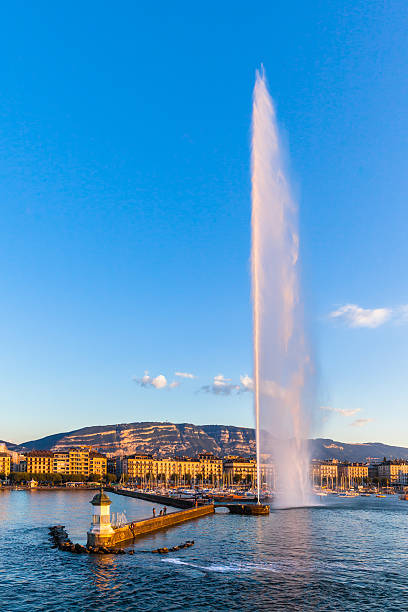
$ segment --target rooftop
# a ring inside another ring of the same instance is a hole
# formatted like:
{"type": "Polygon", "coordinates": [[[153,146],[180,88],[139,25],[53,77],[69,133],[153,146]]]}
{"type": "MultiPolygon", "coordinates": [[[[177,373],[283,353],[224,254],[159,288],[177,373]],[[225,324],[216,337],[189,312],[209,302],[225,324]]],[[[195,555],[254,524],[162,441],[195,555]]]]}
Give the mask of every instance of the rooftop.
{"type": "Polygon", "coordinates": [[[101,489],[93,498],[90,502],[92,505],[97,506],[104,506],[109,505],[112,503],[110,499],[106,493],[104,492],[102,488],[101,489]]]}

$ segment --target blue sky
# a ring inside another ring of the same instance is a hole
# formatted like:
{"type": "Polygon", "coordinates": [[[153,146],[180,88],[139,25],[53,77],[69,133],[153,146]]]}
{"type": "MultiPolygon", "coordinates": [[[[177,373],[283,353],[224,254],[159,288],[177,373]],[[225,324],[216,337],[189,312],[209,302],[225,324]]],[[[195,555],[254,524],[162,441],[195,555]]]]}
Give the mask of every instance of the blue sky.
{"type": "Polygon", "coordinates": [[[249,150],[252,88],[256,69],[263,62],[290,160],[292,183],[299,204],[304,294],[318,371],[315,433],[347,441],[382,441],[408,445],[407,404],[408,327],[407,240],[408,148],[407,3],[333,2],[251,3],[136,3],[128,2],[16,3],[3,8],[0,29],[0,203],[1,352],[0,365],[1,438],[19,441],[87,425],[145,420],[253,425],[252,396],[233,389],[252,368],[249,256],[250,185],[249,150]],[[222,388],[230,393],[214,393],[214,377],[223,374],[222,388]],[[174,372],[194,374],[195,378],[177,377],[174,372]]]}

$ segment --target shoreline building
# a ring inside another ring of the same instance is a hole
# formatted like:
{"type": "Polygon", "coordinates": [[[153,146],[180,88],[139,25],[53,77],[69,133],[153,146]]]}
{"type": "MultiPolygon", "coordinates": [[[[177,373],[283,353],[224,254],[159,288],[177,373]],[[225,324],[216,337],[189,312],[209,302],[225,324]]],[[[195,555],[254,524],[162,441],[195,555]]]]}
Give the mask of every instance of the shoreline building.
{"type": "Polygon", "coordinates": [[[7,477],[10,474],[11,470],[11,456],[6,452],[0,452],[0,475],[3,475],[7,477]]]}
{"type": "Polygon", "coordinates": [[[104,477],[107,473],[107,457],[98,452],[81,447],[79,448],[72,448],[66,451],[38,451],[34,450],[26,453],[25,460],[25,471],[32,474],[56,474],[89,476],[93,474],[104,477]]]}
{"type": "MultiPolygon", "coordinates": [[[[117,475],[125,475],[131,480],[136,481],[140,484],[167,484],[172,483],[177,485],[198,484],[207,484],[215,486],[239,484],[255,485],[257,476],[256,459],[237,456],[229,456],[222,459],[210,453],[201,453],[196,458],[182,457],[157,458],[148,454],[137,453],[137,454],[127,456],[122,459],[117,475]]],[[[261,463],[261,483],[273,486],[275,481],[275,472],[273,463],[261,463]]]]}
{"type": "Polygon", "coordinates": [[[404,460],[387,460],[383,459],[385,460],[377,466],[378,474],[378,479],[386,479],[390,485],[395,483],[400,479],[400,475],[408,474],[408,463],[404,460]]]}
{"type": "Polygon", "coordinates": [[[255,459],[251,458],[246,458],[231,455],[225,458],[223,464],[224,474],[226,482],[229,485],[235,484],[239,482],[256,482],[257,472],[257,464],[255,459]]]}
{"type": "MultiPolygon", "coordinates": [[[[255,458],[246,458],[230,455],[232,456],[225,457],[223,463],[224,477],[226,484],[230,485],[245,482],[254,486],[256,485],[257,477],[257,463],[255,458]]],[[[275,471],[273,463],[260,463],[260,471],[261,485],[266,484],[274,489],[275,483],[275,471]]]]}
{"type": "Polygon", "coordinates": [[[133,480],[137,480],[141,482],[160,482],[166,484],[171,481],[181,484],[185,484],[193,482],[211,482],[215,483],[222,479],[223,469],[223,464],[222,460],[209,453],[202,453],[195,458],[179,457],[156,459],[152,455],[144,454],[135,454],[123,458],[122,463],[121,472],[133,480]]]}
{"type": "Polygon", "coordinates": [[[367,483],[368,479],[368,465],[363,463],[344,463],[338,465],[338,484],[342,489],[351,487],[360,486],[367,483]]]}
{"type": "Polygon", "coordinates": [[[338,460],[334,459],[324,461],[312,460],[311,473],[312,484],[322,487],[324,486],[331,489],[337,488],[338,484],[339,468],[338,460]]]}
{"type": "Polygon", "coordinates": [[[408,473],[406,472],[399,472],[398,477],[394,484],[398,487],[403,488],[401,489],[406,490],[408,486],[408,473]]]}
{"type": "MultiPolygon", "coordinates": [[[[0,452],[5,454],[10,457],[10,471],[21,471],[21,462],[24,461],[24,457],[22,453],[17,451],[8,449],[6,443],[2,442],[0,445],[0,452]]],[[[0,472],[1,474],[1,469],[0,472]]]]}

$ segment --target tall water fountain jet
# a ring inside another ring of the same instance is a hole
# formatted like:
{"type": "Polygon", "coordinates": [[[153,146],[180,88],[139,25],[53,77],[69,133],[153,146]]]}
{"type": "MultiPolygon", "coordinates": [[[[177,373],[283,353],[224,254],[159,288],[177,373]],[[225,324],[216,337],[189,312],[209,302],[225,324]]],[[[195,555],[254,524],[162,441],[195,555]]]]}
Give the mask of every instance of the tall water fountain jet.
{"type": "Polygon", "coordinates": [[[258,501],[259,499],[261,454],[271,454],[275,469],[276,505],[280,507],[294,507],[310,504],[309,458],[305,441],[307,437],[307,421],[303,405],[306,373],[309,361],[305,344],[302,310],[299,297],[297,208],[293,199],[285,176],[274,105],[268,92],[264,73],[257,71],[253,102],[252,135],[252,243],[251,255],[254,353],[254,395],[256,426],[258,501]]]}

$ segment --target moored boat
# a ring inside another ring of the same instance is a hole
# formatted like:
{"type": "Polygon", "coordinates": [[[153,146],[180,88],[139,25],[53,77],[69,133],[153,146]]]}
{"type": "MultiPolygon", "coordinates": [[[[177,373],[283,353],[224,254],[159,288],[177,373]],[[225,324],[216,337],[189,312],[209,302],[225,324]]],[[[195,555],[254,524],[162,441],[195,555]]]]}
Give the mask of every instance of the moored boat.
{"type": "Polygon", "coordinates": [[[231,514],[250,515],[266,515],[270,513],[270,509],[269,505],[263,504],[232,504],[227,506],[231,514]]]}

